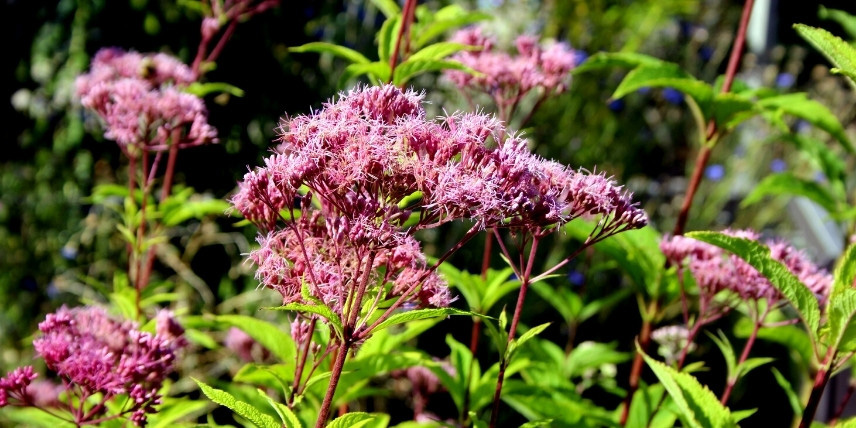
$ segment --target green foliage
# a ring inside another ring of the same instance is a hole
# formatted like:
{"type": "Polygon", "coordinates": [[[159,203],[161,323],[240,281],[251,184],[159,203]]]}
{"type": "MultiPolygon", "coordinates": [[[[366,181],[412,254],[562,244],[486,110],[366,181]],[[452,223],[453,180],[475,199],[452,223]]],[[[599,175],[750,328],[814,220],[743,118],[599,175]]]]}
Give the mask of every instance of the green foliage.
{"type": "Polygon", "coordinates": [[[373,331],[379,331],[396,325],[419,320],[444,317],[452,315],[466,315],[477,316],[479,315],[471,312],[458,310],[453,308],[427,308],[423,309],[417,309],[394,314],[379,324],[373,331]]]}
{"type": "Polygon", "coordinates": [[[219,315],[214,317],[215,322],[226,326],[239,328],[270,351],[275,356],[281,361],[292,361],[296,353],[295,345],[291,335],[284,332],[277,326],[269,322],[255,318],[243,315],[219,315]]]}
{"type": "Polygon", "coordinates": [[[327,425],[327,428],[383,428],[388,427],[389,415],[383,414],[372,414],[361,412],[351,412],[343,415],[335,419],[327,425]]]}
{"type": "Polygon", "coordinates": [[[811,44],[838,68],[831,69],[835,73],[839,73],[845,75],[852,86],[856,87],[856,49],[852,45],[823,29],[795,23],[794,27],[798,34],[811,44]]]}
{"type": "Polygon", "coordinates": [[[839,212],[838,203],[835,196],[821,184],[811,180],[800,178],[789,172],[784,172],[765,177],[741,202],[741,206],[745,207],[762,201],[765,196],[777,196],[781,195],[800,196],[810,199],[826,210],[830,213],[835,213],[839,212]]]}
{"type": "Polygon", "coordinates": [[[499,270],[489,269],[484,279],[478,274],[474,274],[461,270],[448,263],[439,265],[438,270],[445,280],[462,294],[469,308],[475,312],[482,313],[488,313],[499,300],[509,293],[519,288],[520,284],[519,280],[512,279],[513,269],[509,267],[499,270]]]}
{"type": "Polygon", "coordinates": [[[831,295],[830,294],[827,310],[828,324],[829,330],[827,344],[840,351],[849,352],[856,351],[856,289],[854,285],[856,281],[856,243],[847,249],[835,272],[831,295]]]}
{"type": "Polygon", "coordinates": [[[729,409],[722,405],[714,394],[706,387],[702,385],[690,374],[679,372],[664,364],[649,357],[639,350],[648,365],[655,374],[680,410],[680,417],[687,426],[699,428],[706,428],[735,427],[736,425],[729,409]]]}
{"type": "Polygon", "coordinates": [[[219,389],[214,388],[198,380],[194,379],[198,386],[207,397],[216,403],[227,407],[232,410],[237,414],[252,422],[256,426],[262,428],[279,428],[281,425],[272,417],[262,412],[253,406],[245,402],[239,400],[227,392],[219,389]]]}
{"type": "Polygon", "coordinates": [[[816,334],[820,321],[820,310],[818,300],[809,289],[780,262],[772,258],[769,248],[757,242],[747,239],[731,237],[722,233],[712,232],[691,232],[686,236],[720,247],[738,256],[749,264],[770,281],[795,308],[812,336],[816,334]]]}
{"type": "Polygon", "coordinates": [[[823,19],[829,19],[839,24],[848,34],[851,40],[856,39],[856,16],[853,15],[843,10],[831,9],[824,7],[822,4],[819,9],[819,17],[823,19]]]}

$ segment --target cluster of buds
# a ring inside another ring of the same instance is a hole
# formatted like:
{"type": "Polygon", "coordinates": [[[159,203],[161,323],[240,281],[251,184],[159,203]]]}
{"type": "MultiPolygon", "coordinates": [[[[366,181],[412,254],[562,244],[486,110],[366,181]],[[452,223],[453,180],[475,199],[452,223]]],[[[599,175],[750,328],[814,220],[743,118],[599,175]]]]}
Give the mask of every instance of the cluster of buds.
{"type": "Polygon", "coordinates": [[[118,415],[107,415],[108,406],[100,405],[87,409],[74,407],[66,408],[69,403],[60,402],[55,387],[53,400],[36,399],[43,388],[35,388],[32,382],[36,375],[30,366],[20,367],[0,380],[0,406],[11,405],[44,407],[46,403],[70,412],[76,424],[80,425],[104,421],[126,415],[135,425],[144,426],[148,415],[155,411],[154,406],[160,403],[160,390],[166,377],[173,371],[177,350],[186,344],[181,328],[166,311],[157,317],[157,334],[140,331],[135,323],[112,318],[102,309],[96,307],[68,308],[62,307],[38,325],[42,334],[32,342],[37,354],[44,359],[46,366],[62,380],[65,394],[75,395],[81,404],[94,394],[101,394],[104,403],[118,396],[127,396],[128,400],[118,415]]]}
{"type": "Polygon", "coordinates": [[[216,130],[208,124],[206,108],[201,98],[181,90],[197,79],[191,69],[176,58],[162,53],[146,54],[127,52],[117,48],[106,48],[99,51],[93,59],[89,73],[79,76],[76,82],[76,91],[84,107],[96,113],[105,125],[105,137],[115,141],[126,151],[165,151],[173,144],[183,148],[216,141],[216,130]]]}

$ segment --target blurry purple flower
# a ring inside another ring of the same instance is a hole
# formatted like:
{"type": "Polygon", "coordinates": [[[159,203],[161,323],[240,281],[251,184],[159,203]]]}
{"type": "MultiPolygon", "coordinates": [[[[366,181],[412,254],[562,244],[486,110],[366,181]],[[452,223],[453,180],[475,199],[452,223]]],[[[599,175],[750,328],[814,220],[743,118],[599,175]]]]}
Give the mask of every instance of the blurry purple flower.
{"type": "Polygon", "coordinates": [[[619,98],[620,99],[615,99],[611,100],[608,104],[608,108],[614,112],[619,112],[623,110],[625,106],[625,103],[623,99],[619,98]]]}
{"type": "Polygon", "coordinates": [[[794,75],[790,73],[780,73],[777,77],[775,83],[776,87],[780,89],[786,89],[791,88],[794,84],[796,80],[794,75]]]}
{"type": "Polygon", "coordinates": [[[577,270],[571,270],[568,274],[568,280],[572,286],[582,286],[585,282],[585,275],[581,272],[577,270]]]}
{"type": "Polygon", "coordinates": [[[224,345],[238,356],[242,361],[247,362],[262,361],[269,356],[269,351],[242,330],[232,326],[228,331],[224,341],[224,345]]]}
{"type": "Polygon", "coordinates": [[[725,175],[725,169],[723,165],[719,164],[713,164],[706,167],[705,172],[705,177],[712,181],[720,181],[725,175]]]}
{"type": "Polygon", "coordinates": [[[650,93],[651,92],[651,88],[649,87],[642,87],[637,90],[637,91],[639,94],[646,95],[650,93]]]}
{"type": "Polygon", "coordinates": [[[77,254],[77,250],[78,249],[71,245],[66,244],[68,245],[63,246],[60,251],[62,257],[67,260],[73,260],[76,258],[77,254]]]}
{"type": "Polygon", "coordinates": [[[787,168],[787,164],[783,159],[777,158],[771,161],[770,165],[770,169],[772,172],[779,173],[784,172],[787,168]]]}
{"type": "Polygon", "coordinates": [[[819,183],[823,183],[827,182],[827,177],[822,171],[818,171],[814,173],[813,179],[814,181],[819,183]]]}
{"type": "Polygon", "coordinates": [[[131,146],[141,150],[163,151],[173,144],[183,148],[216,141],[216,130],[207,123],[207,111],[202,100],[198,97],[177,89],[193,82],[195,78],[189,67],[174,58],[164,54],[141,54],[133,51],[127,52],[114,48],[98,51],[92,62],[90,72],[78,77],[76,83],[76,92],[83,106],[95,112],[105,124],[105,137],[115,141],[124,149],[131,146]]]}
{"type": "Polygon", "coordinates": [[[812,125],[808,121],[800,119],[801,120],[797,120],[795,127],[797,133],[807,133],[811,131],[812,125]]]}
{"type": "Polygon", "coordinates": [[[679,105],[683,103],[684,97],[683,93],[673,88],[666,87],[662,90],[662,94],[665,100],[669,103],[675,105],[679,105]]]}
{"type": "Polygon", "coordinates": [[[705,62],[710,61],[712,57],[714,52],[713,48],[707,45],[702,45],[704,46],[701,46],[698,52],[701,59],[705,62]]]}

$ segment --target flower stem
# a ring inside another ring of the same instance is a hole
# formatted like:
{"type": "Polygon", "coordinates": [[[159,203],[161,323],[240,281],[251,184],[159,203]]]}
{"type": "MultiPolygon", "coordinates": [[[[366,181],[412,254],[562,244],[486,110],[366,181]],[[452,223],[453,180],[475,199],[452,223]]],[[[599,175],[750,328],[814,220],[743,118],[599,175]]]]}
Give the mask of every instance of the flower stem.
{"type": "Polygon", "coordinates": [[[297,390],[298,390],[310,349],[317,319],[312,317],[308,330],[308,334],[305,342],[303,345],[301,352],[300,359],[295,369],[295,377],[293,383],[291,392],[288,401],[289,405],[293,405],[297,390]]]}
{"type": "MultiPolygon", "coordinates": [[[[624,399],[622,411],[619,422],[621,426],[625,426],[628,419],[633,396],[638,387],[641,376],[643,365],[643,358],[641,353],[636,353],[631,368],[628,391],[624,399]]],[[[652,321],[654,316],[659,310],[659,300],[654,300],[649,304],[646,316],[643,317],[643,323],[639,335],[638,343],[640,348],[646,349],[649,345],[651,338],[652,321]]]]}
{"type": "MultiPolygon", "coordinates": [[[[532,242],[526,266],[519,266],[523,272],[521,279],[521,285],[517,301],[508,336],[506,350],[510,346],[514,339],[530,281],[531,273],[533,267],[539,241],[538,237],[534,237],[532,242]]],[[[494,396],[490,422],[490,427],[495,428],[497,424],[501,394],[506,369],[510,361],[510,355],[506,352],[501,356],[500,363],[500,367],[494,396]]]]}
{"type": "Polygon", "coordinates": [[[827,353],[822,362],[821,367],[816,374],[813,387],[803,413],[799,428],[809,428],[811,425],[818,407],[825,388],[829,380],[832,370],[832,362],[837,352],[834,347],[830,347],[827,351],[827,353]]]}
{"type": "MultiPolygon", "coordinates": [[[[401,50],[402,41],[403,42],[409,45],[408,41],[404,40],[409,31],[410,25],[413,21],[415,16],[415,11],[417,0],[406,0],[402,13],[402,21],[397,34],[394,48],[389,60],[390,72],[389,82],[393,82],[394,78],[394,73],[397,63],[399,54],[401,50]]],[[[405,51],[410,50],[405,47],[405,51]]]]}
{"type": "Polygon", "coordinates": [[[350,349],[349,342],[351,338],[347,337],[340,345],[333,364],[329,385],[323,401],[315,427],[318,428],[323,428],[329,416],[333,399],[339,379],[343,370],[345,360],[350,349]]]}
{"type": "MultiPolygon", "coordinates": [[[[752,332],[746,342],[736,366],[739,368],[747,359],[750,351],[753,346],[765,318],[769,311],[770,306],[768,306],[763,315],[760,316],[756,321],[752,332]]],[[[734,387],[738,380],[738,373],[734,373],[732,377],[728,379],[728,381],[721,398],[721,404],[725,405],[727,402],[734,387]]]]}

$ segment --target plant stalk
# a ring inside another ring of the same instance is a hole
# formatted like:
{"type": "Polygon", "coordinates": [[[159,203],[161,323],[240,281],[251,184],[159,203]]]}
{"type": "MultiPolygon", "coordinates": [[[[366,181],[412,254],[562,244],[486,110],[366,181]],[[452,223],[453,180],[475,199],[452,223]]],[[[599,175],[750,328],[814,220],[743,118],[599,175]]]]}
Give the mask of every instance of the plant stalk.
{"type": "Polygon", "coordinates": [[[343,370],[345,360],[350,349],[350,334],[346,332],[346,336],[340,345],[332,368],[330,382],[319,412],[319,417],[314,428],[323,428],[330,414],[330,410],[337,385],[343,370]]]}

